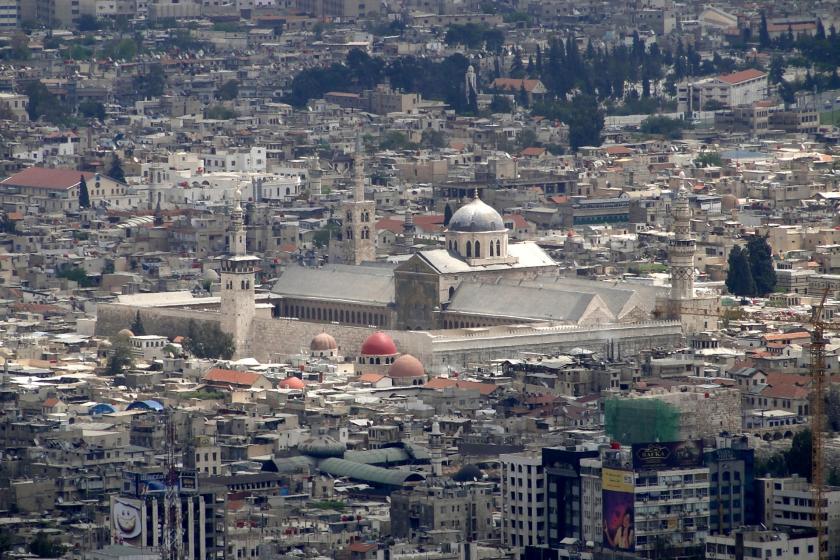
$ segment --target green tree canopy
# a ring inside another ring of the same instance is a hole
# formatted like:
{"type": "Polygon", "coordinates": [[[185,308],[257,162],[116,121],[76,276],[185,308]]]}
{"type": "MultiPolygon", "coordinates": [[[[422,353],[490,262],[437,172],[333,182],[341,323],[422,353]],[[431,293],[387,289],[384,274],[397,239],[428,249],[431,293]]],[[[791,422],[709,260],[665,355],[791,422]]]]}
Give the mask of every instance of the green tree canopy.
{"type": "Polygon", "coordinates": [[[135,336],[142,336],[146,335],[146,331],[141,318],[139,311],[136,311],[135,317],[131,324],[130,329],[135,336]]]}
{"type": "Polygon", "coordinates": [[[184,347],[187,351],[199,358],[216,359],[230,359],[236,351],[232,336],[222,331],[218,324],[212,323],[203,325],[199,328],[194,320],[190,320],[188,324],[187,334],[185,338],[184,347]]]}
{"type": "Polygon", "coordinates": [[[237,98],[239,94],[239,82],[234,79],[227,81],[218,88],[217,93],[217,97],[221,100],[232,100],[237,98]]]}
{"type": "Polygon", "coordinates": [[[115,152],[112,157],[110,166],[107,175],[113,179],[120,182],[125,183],[125,174],[122,168],[122,162],[118,155],[115,152]]]}
{"type": "Polygon", "coordinates": [[[80,179],[79,198],[79,207],[84,209],[86,208],[90,208],[90,201],[89,192],[86,181],[86,180],[83,174],[80,179]]]}
{"type": "Polygon", "coordinates": [[[776,273],[773,265],[772,250],[767,240],[766,236],[753,235],[748,238],[747,248],[750,267],[755,284],[756,295],[765,296],[774,291],[777,281],[776,273]]]}
{"type": "Polygon", "coordinates": [[[118,335],[111,338],[112,345],[110,351],[105,370],[106,375],[114,376],[120,374],[126,369],[132,367],[133,363],[133,356],[129,338],[126,336],[118,335]]]}
{"type": "Polygon", "coordinates": [[[728,260],[728,271],[725,283],[730,293],[739,296],[749,296],[754,295],[756,290],[746,251],[737,245],[730,252],[728,260]]]}

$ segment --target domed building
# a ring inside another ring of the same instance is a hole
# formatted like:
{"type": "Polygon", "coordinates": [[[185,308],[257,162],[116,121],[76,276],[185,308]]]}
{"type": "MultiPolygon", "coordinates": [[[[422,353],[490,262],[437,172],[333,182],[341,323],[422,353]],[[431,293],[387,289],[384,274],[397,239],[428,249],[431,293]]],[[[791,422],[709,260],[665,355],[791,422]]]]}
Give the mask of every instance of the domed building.
{"type": "Polygon", "coordinates": [[[393,339],[387,334],[381,331],[377,331],[367,337],[361,346],[357,360],[357,369],[363,373],[370,372],[385,374],[388,369],[399,358],[399,353],[393,339]]]}
{"type": "Polygon", "coordinates": [[[425,369],[421,362],[416,358],[409,354],[405,354],[396,359],[388,369],[387,377],[391,378],[393,386],[400,386],[423,385],[427,380],[425,369]]]}
{"type": "Polygon", "coordinates": [[[447,250],[462,258],[470,265],[509,264],[517,262],[516,257],[508,256],[508,231],[504,224],[502,216],[493,208],[482,201],[478,197],[476,191],[476,196],[469,203],[464,205],[453,214],[448,226],[445,239],[447,250]]]}
{"type": "Polygon", "coordinates": [[[338,358],[338,346],[335,338],[326,332],[322,332],[314,337],[310,343],[310,356],[314,358],[324,358],[334,360],[338,358]]]}
{"type": "Polygon", "coordinates": [[[289,376],[278,383],[278,388],[284,389],[303,390],[306,386],[306,382],[298,377],[294,376],[289,376]]]}

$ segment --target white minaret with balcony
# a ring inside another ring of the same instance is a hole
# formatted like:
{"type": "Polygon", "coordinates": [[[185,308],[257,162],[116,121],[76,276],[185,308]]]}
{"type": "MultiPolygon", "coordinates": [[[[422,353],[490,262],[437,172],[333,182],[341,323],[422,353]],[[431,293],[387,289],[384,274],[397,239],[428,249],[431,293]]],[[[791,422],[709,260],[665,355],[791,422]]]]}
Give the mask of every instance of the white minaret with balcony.
{"type": "Polygon", "coordinates": [[[233,337],[236,358],[247,356],[252,325],[255,313],[255,275],[258,269],[259,258],[246,254],[246,235],[241,204],[241,192],[237,187],[228,233],[228,254],[221,258],[220,276],[221,282],[221,329],[233,337]]]}
{"type": "Polygon", "coordinates": [[[680,185],[673,209],[674,213],[674,236],[669,243],[669,261],[671,273],[671,300],[691,300],[694,296],[694,260],[696,245],[691,233],[691,220],[692,214],[687,195],[685,175],[683,171],[680,175],[680,185]]]}

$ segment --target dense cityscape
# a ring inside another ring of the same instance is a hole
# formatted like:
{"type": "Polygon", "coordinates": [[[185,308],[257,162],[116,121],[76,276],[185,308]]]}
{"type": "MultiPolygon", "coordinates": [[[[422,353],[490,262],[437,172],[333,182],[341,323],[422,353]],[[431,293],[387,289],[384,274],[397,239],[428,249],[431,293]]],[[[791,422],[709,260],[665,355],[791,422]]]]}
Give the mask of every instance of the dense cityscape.
{"type": "Polygon", "coordinates": [[[840,3],[833,1],[540,0],[0,0],[0,558],[65,558],[77,560],[840,560],[840,158],[840,3]]]}

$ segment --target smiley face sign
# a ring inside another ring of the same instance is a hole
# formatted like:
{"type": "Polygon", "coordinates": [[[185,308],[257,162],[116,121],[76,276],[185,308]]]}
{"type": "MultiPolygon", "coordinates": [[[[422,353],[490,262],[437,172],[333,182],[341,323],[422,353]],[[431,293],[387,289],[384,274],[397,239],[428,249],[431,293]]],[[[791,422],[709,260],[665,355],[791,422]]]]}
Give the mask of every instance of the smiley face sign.
{"type": "Polygon", "coordinates": [[[137,538],[140,534],[142,529],[142,522],[140,504],[133,501],[118,499],[114,501],[112,513],[113,523],[116,540],[120,542],[130,541],[137,538]]]}

